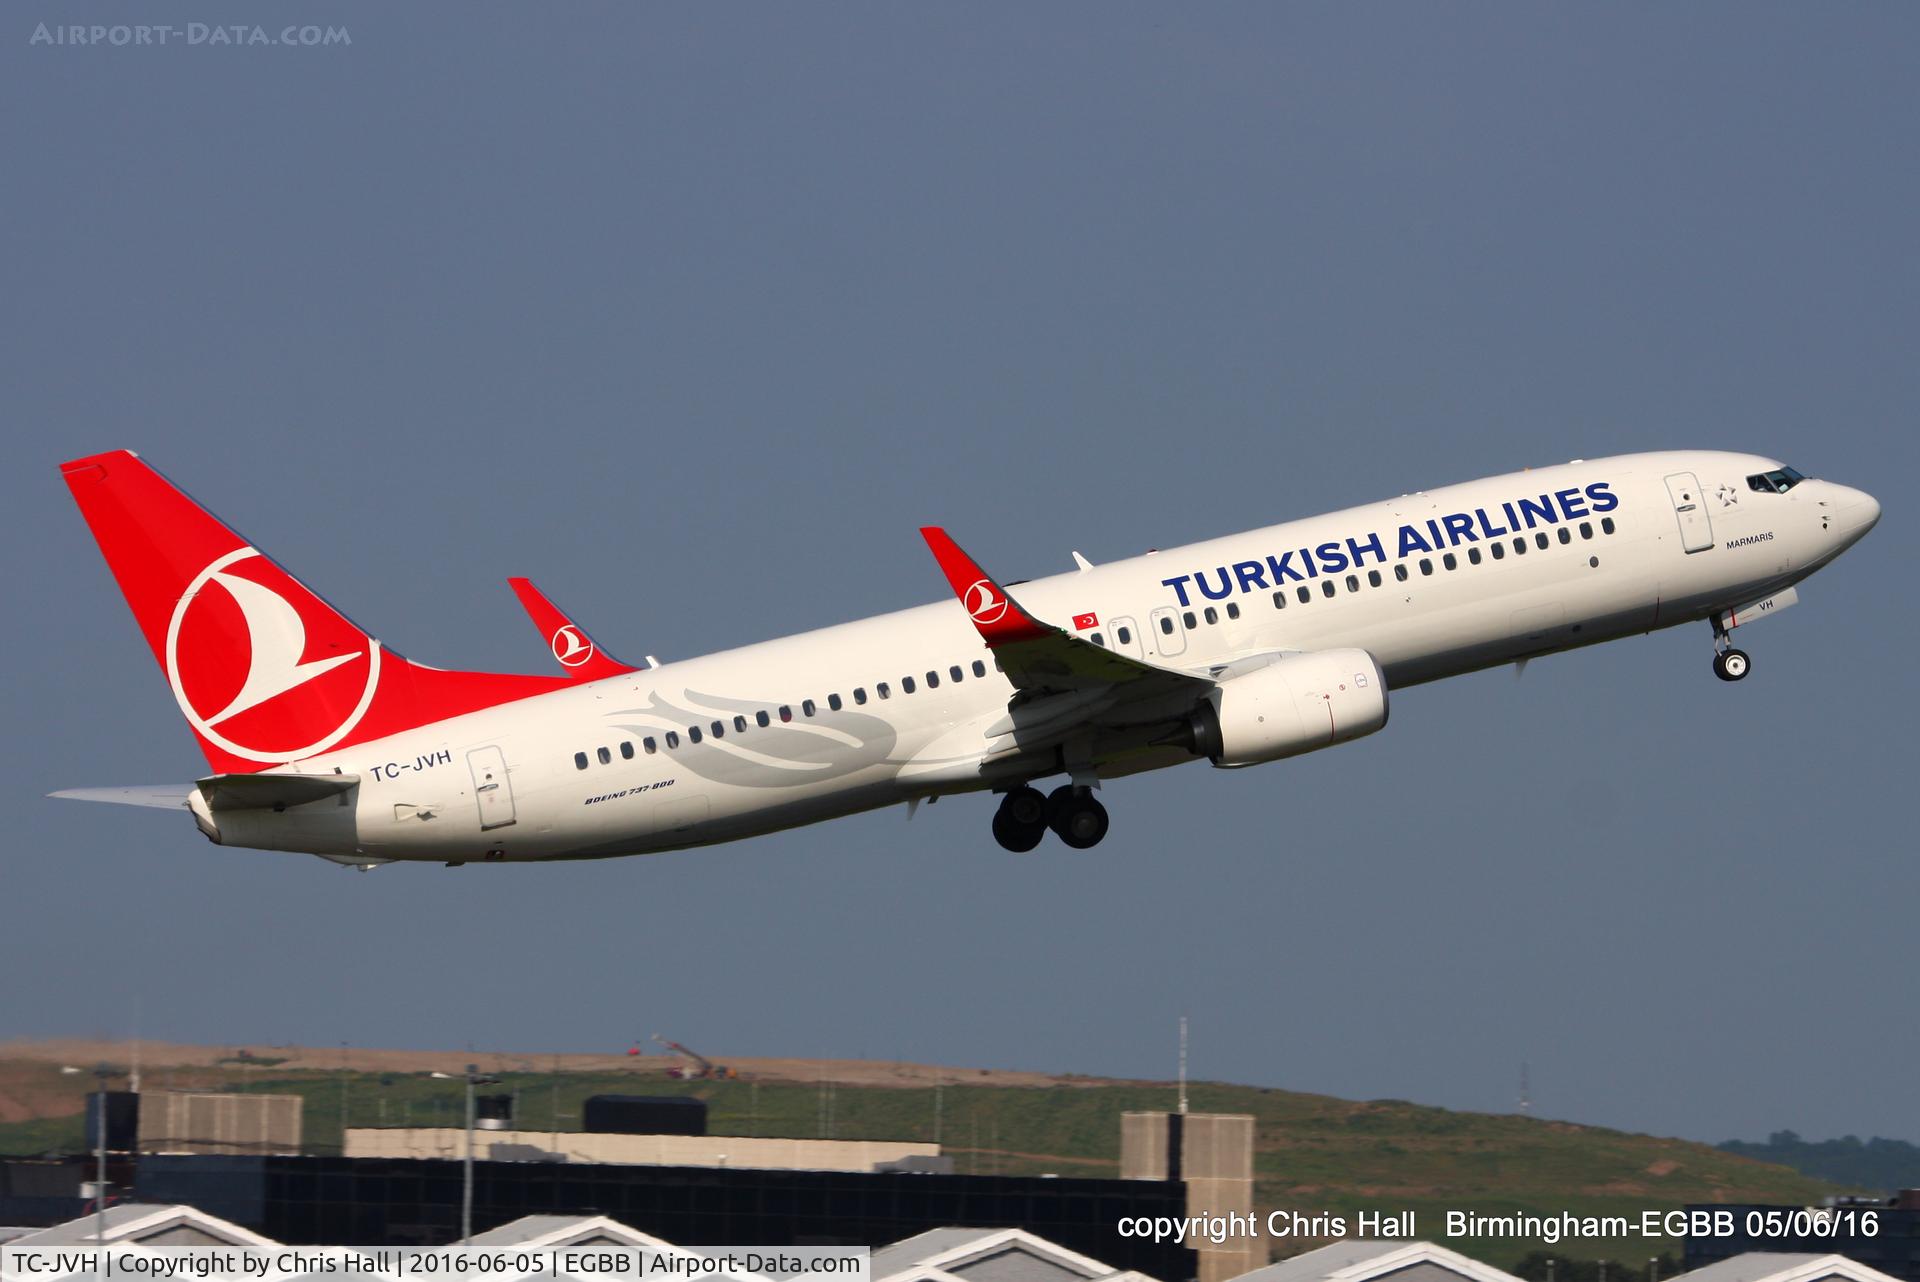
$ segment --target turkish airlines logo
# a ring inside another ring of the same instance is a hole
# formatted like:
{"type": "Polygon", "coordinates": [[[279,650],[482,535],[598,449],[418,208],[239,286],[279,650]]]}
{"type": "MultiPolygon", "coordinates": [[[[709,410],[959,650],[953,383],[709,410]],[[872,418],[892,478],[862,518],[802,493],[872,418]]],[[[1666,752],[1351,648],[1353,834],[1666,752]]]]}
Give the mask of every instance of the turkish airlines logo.
{"type": "Polygon", "coordinates": [[[190,582],[173,610],[166,639],[165,658],[168,681],[184,716],[205,739],[236,757],[265,764],[297,760],[331,748],[349,733],[370,707],[380,674],[380,645],[326,610],[311,593],[251,547],[243,547],[214,560],[190,582]],[[333,652],[308,660],[310,647],[333,652]]]}
{"type": "Polygon", "coordinates": [[[550,646],[556,660],[566,667],[577,667],[589,661],[594,656],[594,645],[571,624],[562,624],[550,638],[550,646]]]}
{"type": "Polygon", "coordinates": [[[963,595],[963,602],[973,620],[978,624],[989,625],[996,623],[1006,614],[1008,601],[989,580],[981,579],[970,586],[963,595]]]}

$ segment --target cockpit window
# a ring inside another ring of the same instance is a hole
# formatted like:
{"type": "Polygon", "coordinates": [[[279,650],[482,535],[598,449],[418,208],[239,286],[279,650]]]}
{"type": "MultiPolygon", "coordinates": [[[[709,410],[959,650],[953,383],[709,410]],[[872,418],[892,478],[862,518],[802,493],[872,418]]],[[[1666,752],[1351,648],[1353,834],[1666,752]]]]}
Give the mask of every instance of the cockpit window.
{"type": "Polygon", "coordinates": [[[1751,490],[1758,492],[1785,493],[1807,478],[1792,467],[1782,467],[1781,469],[1753,475],[1746,479],[1751,490]]]}

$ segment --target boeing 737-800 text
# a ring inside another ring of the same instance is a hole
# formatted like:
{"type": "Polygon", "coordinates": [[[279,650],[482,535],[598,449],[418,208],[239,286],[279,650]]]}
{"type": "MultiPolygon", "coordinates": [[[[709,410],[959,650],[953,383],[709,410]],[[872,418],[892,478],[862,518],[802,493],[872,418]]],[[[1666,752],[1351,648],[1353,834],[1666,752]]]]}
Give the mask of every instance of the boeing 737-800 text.
{"type": "Polygon", "coordinates": [[[938,527],[921,530],[954,595],[937,603],[666,665],[619,663],[524,579],[513,584],[563,669],[553,677],[449,671],[413,663],[381,645],[128,451],[69,461],[61,470],[214,773],[189,786],[73,790],[54,795],[182,808],[217,843],[310,853],[361,869],[397,860],[534,861],[638,854],[723,842],[889,805],[978,790],[1001,794],[992,832],[1005,848],[1030,851],[1049,830],[1075,849],[1099,843],[1109,822],[1095,791],[1107,779],[1195,760],[1242,768],[1371,735],[1387,723],[1389,690],[1682,623],[1710,623],[1716,675],[1738,681],[1750,667],[1730,631],[1795,602],[1797,584],[1861,538],[1880,517],[1874,498],[1758,456],[1706,451],[1637,454],[1509,474],[1116,561],[1010,587],[979,567],[938,527]]]}

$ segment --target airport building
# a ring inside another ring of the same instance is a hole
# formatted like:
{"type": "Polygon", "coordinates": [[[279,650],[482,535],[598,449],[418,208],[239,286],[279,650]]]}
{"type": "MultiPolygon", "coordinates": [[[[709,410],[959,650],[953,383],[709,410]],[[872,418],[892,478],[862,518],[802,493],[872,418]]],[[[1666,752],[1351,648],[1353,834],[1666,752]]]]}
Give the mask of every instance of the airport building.
{"type": "MultiPolygon", "coordinates": [[[[1798,1268],[1812,1267],[1810,1262],[1838,1257],[1903,1282],[1920,1282],[1920,1192],[1908,1189],[1887,1202],[1872,1201],[1830,1208],[1751,1205],[1689,1205],[1688,1213],[1730,1213],[1730,1231],[1688,1236],[1683,1261],[1693,1282],[1761,1282],[1761,1278],[1744,1276],[1757,1265],[1796,1259],[1798,1268]],[[1759,1236],[1753,1230],[1771,1226],[1806,1227],[1807,1232],[1759,1236]],[[1719,1274],[1708,1270],[1736,1259],[1748,1262],[1719,1274]],[[1872,1232],[1866,1231],[1868,1214],[1872,1215],[1872,1232]]],[[[1778,1282],[1824,1282],[1825,1275],[1813,1274],[1806,1277],[1785,1277],[1778,1282]]]]}

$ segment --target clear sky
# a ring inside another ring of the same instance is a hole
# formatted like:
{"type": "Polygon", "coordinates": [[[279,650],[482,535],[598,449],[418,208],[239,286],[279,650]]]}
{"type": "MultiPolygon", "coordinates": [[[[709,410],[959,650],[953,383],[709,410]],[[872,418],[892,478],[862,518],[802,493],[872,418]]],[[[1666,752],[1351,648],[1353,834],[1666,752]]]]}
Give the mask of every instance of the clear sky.
{"type": "Polygon", "coordinates": [[[1916,1138],[1912,810],[1914,413],[1920,404],[1920,8],[1910,5],[479,5],[26,0],[0,23],[0,104],[8,121],[0,263],[10,831],[0,872],[0,1035],[127,1034],[210,1041],[614,1051],[656,1030],[713,1054],[855,1056],[1170,1077],[1178,1014],[1192,1015],[1196,1076],[1494,1111],[1512,1108],[1524,1059],[1540,1114],[1698,1138],[1858,1132],[1916,1138]],[[894,810],[705,852],[551,867],[390,867],[362,876],[307,857],[210,847],[182,816],[42,800],[54,787],[191,780],[205,767],[55,471],[64,457],[133,446],[402,653],[445,666],[545,671],[546,653],[503,582],[529,573],[619,653],[677,658],[941,597],[945,588],[914,527],[938,520],[1003,577],[1026,577],[1408,491],[1566,458],[1681,445],[1759,450],[1882,498],[1881,528],[1802,589],[1802,606],[1742,634],[1755,673],[1738,687],[1713,680],[1704,625],[1404,692],[1381,736],[1247,773],[1188,767],[1109,786],[1113,833],[1094,853],[1000,851],[981,796],[894,810]],[[342,25],[352,43],[312,49],[187,44],[190,22],[342,25]],[[37,45],[36,26],[121,21],[180,27],[167,47],[37,45]]]}

